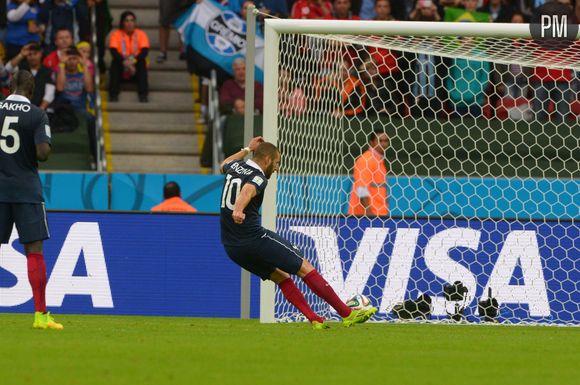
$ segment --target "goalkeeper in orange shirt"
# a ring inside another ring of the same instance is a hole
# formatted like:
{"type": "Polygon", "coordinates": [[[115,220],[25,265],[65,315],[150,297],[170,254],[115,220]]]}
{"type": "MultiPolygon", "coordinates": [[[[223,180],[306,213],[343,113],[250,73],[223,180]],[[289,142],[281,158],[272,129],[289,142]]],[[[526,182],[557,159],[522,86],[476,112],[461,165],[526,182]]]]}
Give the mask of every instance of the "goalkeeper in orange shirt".
{"type": "Polygon", "coordinates": [[[379,131],[374,131],[368,136],[369,148],[362,155],[358,157],[355,163],[353,176],[354,180],[348,211],[349,215],[384,216],[388,214],[387,188],[386,182],[387,172],[384,156],[389,144],[389,139],[386,133],[379,131]]]}

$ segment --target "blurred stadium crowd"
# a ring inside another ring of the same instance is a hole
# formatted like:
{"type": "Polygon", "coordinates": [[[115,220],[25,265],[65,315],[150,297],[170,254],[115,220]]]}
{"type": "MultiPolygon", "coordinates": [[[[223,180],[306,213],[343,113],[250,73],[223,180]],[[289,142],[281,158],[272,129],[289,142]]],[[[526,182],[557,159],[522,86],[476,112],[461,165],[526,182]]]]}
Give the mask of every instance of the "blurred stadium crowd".
{"type": "MultiPolygon", "coordinates": [[[[340,87],[343,102],[342,111],[346,116],[383,112],[403,117],[409,115],[434,115],[441,111],[457,115],[469,114],[476,117],[484,113],[490,118],[499,105],[527,104],[531,109],[525,118],[547,119],[548,112],[556,112],[552,119],[577,118],[570,114],[572,101],[578,99],[579,75],[571,70],[555,70],[542,67],[528,68],[515,64],[508,66],[461,59],[446,59],[424,54],[406,54],[402,52],[372,47],[365,49],[350,46],[344,54],[344,69],[340,75],[343,79],[342,86],[332,79],[336,75],[320,76],[316,80],[319,91],[336,86],[340,87]]],[[[244,18],[245,10],[250,4],[254,4],[264,12],[281,17],[309,19],[360,20],[387,20],[518,23],[530,22],[535,9],[544,4],[544,0],[348,0],[321,1],[315,0],[298,0],[285,3],[281,1],[242,1],[224,1],[244,18]]],[[[297,80],[291,71],[281,71],[282,88],[287,88],[281,97],[283,106],[297,110],[296,105],[307,105],[308,94],[295,83],[309,83],[303,79],[297,80]]],[[[233,113],[238,113],[243,105],[242,101],[231,103],[230,87],[224,87],[220,96],[233,113]]],[[[580,13],[580,9],[570,0],[555,0],[570,9],[570,13],[580,13]]],[[[261,111],[261,102],[256,109],[261,111]]]]}
{"type": "MultiPolygon", "coordinates": [[[[574,123],[580,114],[579,94],[580,88],[580,74],[570,70],[551,69],[544,67],[526,67],[516,64],[507,65],[463,59],[453,59],[425,54],[408,53],[381,48],[347,45],[342,52],[343,67],[338,71],[329,70],[329,58],[281,59],[279,98],[282,112],[297,115],[313,110],[317,99],[321,99],[325,92],[334,92],[340,95],[342,106],[337,112],[349,117],[387,114],[392,117],[456,117],[460,116],[505,118],[560,122],[566,120],[574,123]],[[305,71],[295,67],[317,61],[312,78],[304,78],[305,71]]],[[[284,18],[345,20],[363,20],[453,22],[526,23],[532,21],[535,10],[547,2],[543,0],[352,0],[242,1],[231,0],[221,2],[244,18],[247,7],[253,4],[262,12],[284,18]]],[[[225,114],[242,115],[244,110],[244,64],[241,60],[233,64],[234,80],[226,80],[220,88],[220,111],[225,114]]],[[[571,14],[580,15],[580,6],[574,0],[553,0],[568,8],[571,14]]],[[[262,114],[262,87],[256,82],[255,113],[262,114]]],[[[308,43],[296,40],[297,45],[308,43]]],[[[300,55],[309,55],[306,49],[300,55]]],[[[237,146],[229,146],[233,152],[237,146]]]]}
{"type": "MultiPolygon", "coordinates": [[[[48,112],[54,132],[74,131],[81,122],[87,127],[93,168],[97,152],[95,122],[95,72],[106,74],[109,80],[109,102],[117,102],[121,80],[135,79],[140,102],[148,102],[148,66],[151,47],[146,33],[138,29],[137,16],[129,10],[121,15],[120,20],[112,20],[108,0],[0,0],[0,93],[3,98],[9,94],[8,85],[11,74],[21,68],[30,69],[35,76],[37,88],[32,102],[48,112]],[[95,31],[92,30],[91,11],[95,13],[95,31]],[[104,59],[108,47],[111,58],[104,59]]],[[[372,48],[344,54],[345,69],[341,72],[342,84],[319,76],[319,90],[327,86],[340,88],[346,116],[373,113],[386,113],[402,117],[419,114],[432,116],[440,113],[492,117],[496,107],[506,103],[526,105],[531,118],[546,119],[551,112],[553,120],[576,120],[580,111],[576,111],[580,84],[580,75],[571,70],[557,70],[540,67],[528,68],[515,64],[507,66],[462,59],[444,59],[430,55],[405,53],[381,48],[372,48]]],[[[360,20],[468,21],[514,23],[529,22],[535,9],[544,4],[546,0],[261,0],[254,1],[222,0],[218,2],[245,18],[248,7],[253,4],[263,13],[282,18],[360,20]]],[[[242,58],[233,63],[233,77],[219,77],[219,109],[223,115],[242,115],[244,110],[245,62],[242,58]]],[[[160,0],[160,52],[156,53],[156,62],[161,64],[167,59],[168,17],[174,21],[189,5],[211,0],[160,0]]],[[[308,91],[304,89],[291,71],[281,70],[281,107],[290,106],[296,114],[308,109],[308,91]]],[[[262,86],[256,82],[255,114],[262,114],[262,86]]],[[[580,16],[580,5],[574,0],[554,0],[570,8],[570,12],[580,16]]],[[[201,100],[203,114],[207,114],[207,81],[203,81],[201,100]]],[[[183,48],[180,59],[185,59],[183,48]]]]}

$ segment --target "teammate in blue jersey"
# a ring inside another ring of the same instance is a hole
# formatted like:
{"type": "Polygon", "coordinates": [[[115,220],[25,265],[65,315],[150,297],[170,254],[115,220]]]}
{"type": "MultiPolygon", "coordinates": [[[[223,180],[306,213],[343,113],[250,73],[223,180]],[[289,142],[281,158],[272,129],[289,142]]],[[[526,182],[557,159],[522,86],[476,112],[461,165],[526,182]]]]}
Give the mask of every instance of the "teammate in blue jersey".
{"type": "Polygon", "coordinates": [[[51,136],[49,123],[46,113],[41,109],[31,104],[30,100],[34,90],[34,77],[29,71],[21,70],[14,74],[11,83],[11,95],[0,103],[0,244],[8,242],[15,223],[19,236],[19,241],[23,244],[27,258],[28,277],[32,288],[35,310],[33,329],[63,329],[62,324],[56,323],[46,308],[45,292],[47,280],[43,251],[43,240],[49,238],[45,207],[38,171],[38,161],[47,161],[50,152],[51,136]]]}
{"type": "Polygon", "coordinates": [[[343,319],[343,325],[347,327],[368,321],[376,312],[378,308],[372,307],[354,311],[342,301],[328,283],[304,257],[301,250],[274,232],[262,227],[259,211],[270,176],[279,169],[281,155],[276,146],[263,140],[262,137],[254,137],[248,146],[224,160],[220,168],[225,177],[221,200],[220,220],[221,226],[221,239],[227,254],[238,265],[265,280],[270,279],[279,286],[285,298],[297,308],[311,323],[314,329],[326,329],[329,325],[312,310],[301,291],[294,283],[290,275],[298,275],[314,293],[331,305],[343,319]],[[252,160],[242,160],[252,151],[253,155],[252,160]]]}

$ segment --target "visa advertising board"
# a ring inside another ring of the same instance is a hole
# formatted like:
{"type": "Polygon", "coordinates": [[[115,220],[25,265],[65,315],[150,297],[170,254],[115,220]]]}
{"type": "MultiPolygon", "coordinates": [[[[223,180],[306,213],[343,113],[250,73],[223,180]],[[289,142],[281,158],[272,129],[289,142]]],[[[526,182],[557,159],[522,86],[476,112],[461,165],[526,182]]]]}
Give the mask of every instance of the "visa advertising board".
{"type": "MultiPolygon", "coordinates": [[[[391,310],[395,303],[427,293],[433,298],[433,318],[446,318],[446,304],[443,298],[443,285],[459,280],[468,288],[466,318],[477,322],[476,306],[490,288],[500,304],[500,320],[512,322],[541,322],[563,324],[580,324],[580,227],[573,221],[536,222],[424,219],[379,219],[288,217],[278,220],[279,231],[304,250],[306,257],[314,263],[343,299],[359,292],[369,296],[380,310],[377,319],[393,319],[391,310]]],[[[240,304],[240,269],[227,258],[219,239],[219,217],[212,215],[182,215],[49,212],[50,239],[44,243],[48,275],[47,304],[54,313],[163,315],[172,316],[239,317],[240,304]]],[[[0,312],[32,312],[32,293],[28,284],[25,255],[14,230],[9,244],[0,246],[0,312]]],[[[259,316],[259,281],[254,277],[251,291],[252,317],[259,316]]]]}

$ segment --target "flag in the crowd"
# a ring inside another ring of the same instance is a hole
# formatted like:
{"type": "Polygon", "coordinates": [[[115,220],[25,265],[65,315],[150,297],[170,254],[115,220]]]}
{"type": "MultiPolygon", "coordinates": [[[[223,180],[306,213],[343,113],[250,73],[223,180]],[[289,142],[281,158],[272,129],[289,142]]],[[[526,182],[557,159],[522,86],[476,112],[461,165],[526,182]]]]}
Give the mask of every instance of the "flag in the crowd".
{"type": "MultiPolygon", "coordinates": [[[[192,5],[179,19],[176,23],[176,27],[181,35],[182,40],[188,48],[188,61],[192,64],[189,69],[206,77],[207,67],[199,63],[206,63],[210,66],[215,65],[231,75],[233,74],[232,65],[233,61],[240,57],[244,58],[246,53],[246,23],[240,16],[213,0],[206,0],[200,3],[192,5]]],[[[264,40],[261,34],[257,32],[256,41],[255,70],[255,79],[262,83],[263,79],[264,47],[264,40]]]]}
{"type": "Polygon", "coordinates": [[[444,21],[449,22],[490,22],[490,14],[485,12],[469,12],[462,8],[446,7],[444,17],[444,21]]]}

